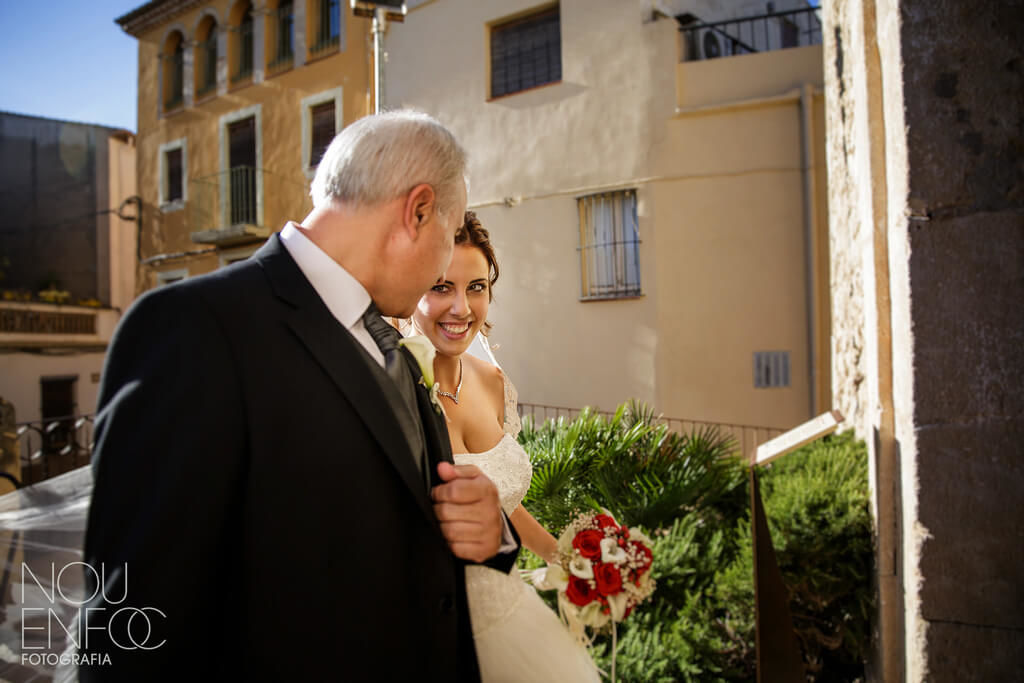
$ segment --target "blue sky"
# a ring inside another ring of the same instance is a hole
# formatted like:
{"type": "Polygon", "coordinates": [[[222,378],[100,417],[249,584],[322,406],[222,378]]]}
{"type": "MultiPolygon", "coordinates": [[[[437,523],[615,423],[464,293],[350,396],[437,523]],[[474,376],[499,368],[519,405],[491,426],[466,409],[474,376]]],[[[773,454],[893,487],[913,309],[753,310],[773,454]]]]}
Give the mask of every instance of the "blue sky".
{"type": "Polygon", "coordinates": [[[136,131],[137,41],[123,32],[114,19],[145,3],[145,0],[58,0],[47,2],[0,0],[0,62],[6,66],[0,71],[0,110],[119,127],[136,131]]]}

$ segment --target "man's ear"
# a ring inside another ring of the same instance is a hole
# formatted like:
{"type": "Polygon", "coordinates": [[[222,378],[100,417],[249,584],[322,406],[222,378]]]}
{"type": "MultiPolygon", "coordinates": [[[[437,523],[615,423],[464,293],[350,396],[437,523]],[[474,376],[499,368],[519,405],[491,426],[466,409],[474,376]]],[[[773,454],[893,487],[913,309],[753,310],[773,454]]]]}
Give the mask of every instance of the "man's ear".
{"type": "Polygon", "coordinates": [[[419,231],[431,218],[436,210],[436,193],[430,184],[423,183],[414,187],[407,196],[403,212],[403,227],[410,232],[410,237],[416,239],[419,235],[419,231]]]}

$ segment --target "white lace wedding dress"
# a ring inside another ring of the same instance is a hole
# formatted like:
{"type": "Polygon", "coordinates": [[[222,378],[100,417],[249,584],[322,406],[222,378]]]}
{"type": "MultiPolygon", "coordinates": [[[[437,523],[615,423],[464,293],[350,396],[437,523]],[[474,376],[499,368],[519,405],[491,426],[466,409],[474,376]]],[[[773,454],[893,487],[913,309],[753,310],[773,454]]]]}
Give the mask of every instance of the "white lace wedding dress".
{"type": "MultiPolygon", "coordinates": [[[[517,569],[508,574],[475,564],[466,568],[466,589],[482,683],[558,682],[599,681],[599,675],[586,650],[574,640],[557,616],[540,598],[534,589],[523,581],[517,569]]],[[[485,452],[454,454],[456,464],[475,464],[496,484],[504,511],[510,515],[529,489],[532,473],[529,457],[516,439],[521,426],[517,413],[515,389],[506,377],[504,435],[497,445],[485,452]]]]}

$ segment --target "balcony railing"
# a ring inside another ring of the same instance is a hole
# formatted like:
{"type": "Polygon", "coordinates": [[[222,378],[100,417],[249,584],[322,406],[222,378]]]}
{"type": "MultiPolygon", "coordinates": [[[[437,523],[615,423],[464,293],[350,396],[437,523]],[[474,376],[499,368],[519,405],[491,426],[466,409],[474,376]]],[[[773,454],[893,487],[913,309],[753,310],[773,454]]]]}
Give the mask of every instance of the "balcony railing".
{"type": "Polygon", "coordinates": [[[311,56],[317,56],[337,48],[340,43],[340,11],[339,0],[318,0],[316,4],[315,27],[312,44],[309,50],[311,56]]]}
{"type": "Polygon", "coordinates": [[[231,77],[231,83],[237,83],[252,77],[254,57],[254,39],[252,22],[250,18],[237,27],[230,29],[236,34],[234,38],[235,58],[235,70],[231,77]]]}
{"type": "Polygon", "coordinates": [[[684,42],[682,61],[691,61],[822,44],[822,26],[818,8],[809,7],[801,9],[714,22],[704,22],[692,15],[681,15],[677,17],[684,42]]]}
{"type": "Polygon", "coordinates": [[[251,166],[240,166],[218,173],[189,179],[189,228],[194,242],[224,246],[256,241],[269,235],[271,231],[263,215],[263,188],[269,184],[275,196],[274,207],[282,213],[273,217],[274,222],[301,217],[308,208],[308,188],[304,179],[298,181],[294,178],[251,166]]]}
{"type": "Polygon", "coordinates": [[[274,56],[268,65],[268,70],[274,73],[290,68],[294,59],[293,42],[294,16],[292,3],[282,3],[275,13],[274,17],[275,45],[274,56]]]}
{"type": "MultiPolygon", "coordinates": [[[[757,426],[662,417],[658,421],[668,425],[669,429],[678,433],[689,432],[695,429],[706,428],[716,428],[720,433],[731,435],[735,440],[738,453],[747,459],[752,459],[757,446],[781,434],[786,430],[780,428],[757,426]]],[[[580,413],[582,409],[519,402],[518,411],[521,417],[531,417],[536,423],[542,423],[547,420],[557,420],[561,418],[573,421],[580,413]]],[[[609,418],[613,416],[615,412],[607,411],[593,410],[590,412],[609,418]]]]}
{"type": "Polygon", "coordinates": [[[18,423],[15,428],[20,451],[21,480],[18,484],[28,486],[89,464],[93,446],[93,414],[49,418],[41,421],[18,423]]]}

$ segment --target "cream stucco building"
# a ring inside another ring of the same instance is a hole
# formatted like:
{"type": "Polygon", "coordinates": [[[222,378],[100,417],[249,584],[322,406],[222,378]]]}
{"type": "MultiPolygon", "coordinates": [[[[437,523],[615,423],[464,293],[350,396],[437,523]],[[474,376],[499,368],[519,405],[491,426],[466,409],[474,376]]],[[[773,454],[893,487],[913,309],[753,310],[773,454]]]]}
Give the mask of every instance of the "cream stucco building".
{"type": "Polygon", "coordinates": [[[707,0],[676,2],[573,0],[541,4],[527,0],[436,0],[411,3],[407,21],[388,28],[384,105],[420,107],[442,119],[468,148],[471,158],[470,207],[476,210],[495,241],[502,272],[491,308],[497,357],[517,385],[524,404],[610,409],[635,396],[667,416],[699,421],[789,428],[830,407],[827,222],[821,37],[817,14],[803,3],[778,4],[766,18],[762,3],[729,5],[707,0]]]}

